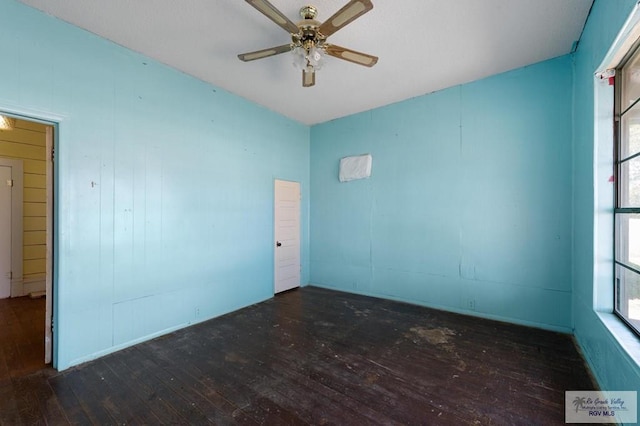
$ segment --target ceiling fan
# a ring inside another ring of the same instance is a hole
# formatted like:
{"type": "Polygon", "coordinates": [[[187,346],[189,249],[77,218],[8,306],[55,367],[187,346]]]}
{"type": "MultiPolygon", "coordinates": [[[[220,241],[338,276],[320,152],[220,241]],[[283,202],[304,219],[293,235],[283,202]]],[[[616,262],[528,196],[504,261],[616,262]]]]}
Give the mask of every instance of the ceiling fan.
{"type": "Polygon", "coordinates": [[[315,72],[321,68],[324,54],[365,66],[371,67],[377,63],[378,57],[356,51],[339,46],[327,43],[326,38],[372,9],[373,5],[370,0],[351,0],[343,7],[323,23],[316,21],[317,9],[312,6],[305,6],[300,9],[301,21],[295,24],[274,6],[266,0],[244,0],[289,33],[290,33],[292,43],[237,55],[239,59],[246,62],[264,58],[287,52],[292,51],[297,59],[293,63],[302,70],[302,87],[309,87],[315,85],[315,72]]]}

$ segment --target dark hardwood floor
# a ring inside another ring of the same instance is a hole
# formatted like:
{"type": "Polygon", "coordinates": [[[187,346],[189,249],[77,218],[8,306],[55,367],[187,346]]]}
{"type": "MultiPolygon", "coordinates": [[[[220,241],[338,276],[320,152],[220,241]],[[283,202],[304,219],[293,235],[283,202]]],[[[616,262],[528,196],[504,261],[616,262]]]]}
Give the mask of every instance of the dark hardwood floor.
{"type": "Polygon", "coordinates": [[[26,297],[0,299],[0,380],[24,375],[41,369],[45,367],[44,358],[45,299],[44,297],[33,299],[26,297]]]}
{"type": "Polygon", "coordinates": [[[564,424],[564,390],[595,390],[584,363],[568,335],[448,313],[395,302],[307,287],[204,323],[135,346],[60,373],[47,369],[31,374],[0,379],[0,424],[265,424],[312,424],[543,425],[564,424]]]}

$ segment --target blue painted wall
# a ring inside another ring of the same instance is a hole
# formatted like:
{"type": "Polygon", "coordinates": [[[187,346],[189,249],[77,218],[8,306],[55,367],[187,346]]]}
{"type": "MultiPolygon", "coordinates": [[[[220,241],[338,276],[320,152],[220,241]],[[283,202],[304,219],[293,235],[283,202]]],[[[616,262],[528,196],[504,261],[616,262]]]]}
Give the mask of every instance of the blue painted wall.
{"type": "Polygon", "coordinates": [[[311,284],[399,300],[569,332],[572,327],[571,297],[572,125],[572,57],[565,56],[517,70],[312,127],[311,136],[311,284]],[[373,157],[373,171],[370,179],[342,183],[337,180],[339,158],[369,152],[373,157]]]}
{"type": "MultiPolygon", "coordinates": [[[[605,326],[594,310],[594,306],[611,307],[612,301],[594,301],[594,280],[598,283],[602,276],[594,277],[594,223],[600,219],[596,217],[594,210],[594,81],[593,74],[602,61],[636,2],[635,0],[622,0],[612,1],[596,0],[588,20],[575,57],[574,90],[574,115],[573,174],[574,187],[573,198],[574,207],[573,222],[574,229],[573,250],[573,299],[575,328],[574,332],[583,352],[602,388],[608,390],[640,390],[640,368],[621,348],[617,341],[605,326]]],[[[598,257],[608,257],[609,265],[611,261],[611,244],[601,250],[598,257]]],[[[596,188],[607,184],[608,175],[598,177],[596,188]]],[[[611,211],[612,201],[608,208],[603,205],[601,209],[611,211]]],[[[608,278],[605,286],[611,282],[608,278]]]]}
{"type": "Polygon", "coordinates": [[[193,323],[269,298],[273,295],[273,178],[301,181],[303,194],[302,213],[303,284],[309,281],[309,128],[217,88],[183,74],[11,0],[0,1],[0,44],[4,53],[0,74],[0,109],[59,120],[55,187],[58,203],[55,210],[57,228],[55,277],[56,333],[55,358],[60,369],[166,331],[193,323]]]}

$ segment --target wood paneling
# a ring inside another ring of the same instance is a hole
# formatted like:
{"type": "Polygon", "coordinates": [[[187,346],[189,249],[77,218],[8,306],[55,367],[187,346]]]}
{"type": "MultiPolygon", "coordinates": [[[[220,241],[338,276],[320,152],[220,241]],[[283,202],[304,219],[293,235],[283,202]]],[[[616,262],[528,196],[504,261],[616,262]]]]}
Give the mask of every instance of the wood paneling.
{"type": "Polygon", "coordinates": [[[33,122],[29,122],[22,120],[16,120],[16,125],[14,129],[9,131],[0,131],[0,137],[3,141],[8,142],[35,147],[39,147],[43,150],[46,146],[46,140],[42,139],[43,130],[45,126],[41,124],[33,122]],[[25,127],[32,127],[29,129],[25,127]]]}
{"type": "Polygon", "coordinates": [[[588,390],[595,389],[585,364],[569,335],[443,312],[412,305],[309,287],[305,287],[235,312],[123,350],[58,374],[48,369],[37,375],[0,381],[0,424],[40,423],[107,424],[363,424],[552,425],[564,423],[564,390],[588,390]],[[21,398],[25,392],[33,397],[21,398]]]}
{"type": "Polygon", "coordinates": [[[25,202],[23,208],[23,212],[25,216],[40,217],[46,217],[46,203],[29,202],[25,202]]]}
{"type": "Polygon", "coordinates": [[[46,218],[42,217],[25,217],[23,221],[23,227],[25,232],[32,231],[46,231],[46,218]]]}
{"type": "Polygon", "coordinates": [[[9,132],[3,132],[3,139],[0,145],[0,156],[8,158],[18,158],[39,160],[45,157],[45,148],[40,146],[30,145],[16,142],[8,141],[4,134],[9,132]]]}
{"type": "Polygon", "coordinates": [[[46,160],[24,160],[23,167],[25,173],[39,174],[46,175],[46,160]]]}
{"type": "MultiPolygon", "coordinates": [[[[16,120],[16,126],[15,126],[17,129],[28,130],[40,133],[42,133],[43,124],[39,123],[30,121],[20,120],[16,120]]],[[[42,146],[45,146],[39,138],[38,140],[38,144],[42,144],[42,146]]]]}
{"type": "Polygon", "coordinates": [[[41,249],[46,243],[46,232],[33,232],[37,231],[46,231],[46,126],[38,123],[16,120],[16,127],[10,131],[0,131],[0,157],[22,159],[24,172],[23,181],[23,229],[24,233],[23,248],[23,278],[33,278],[34,274],[41,275],[45,270],[46,253],[41,249]]]}
{"type": "Polygon", "coordinates": [[[28,231],[23,233],[23,243],[25,246],[30,245],[37,245],[41,244],[41,242],[46,240],[46,231],[28,231]]]}
{"type": "Polygon", "coordinates": [[[46,188],[46,176],[43,174],[37,174],[25,173],[23,182],[25,188],[42,188],[42,189],[46,188]]]}
{"type": "Polygon", "coordinates": [[[46,257],[46,245],[31,245],[27,246],[24,246],[23,255],[24,260],[30,260],[41,259],[46,257]]]}
{"type": "Polygon", "coordinates": [[[23,274],[25,278],[29,278],[30,276],[37,275],[41,275],[46,273],[46,266],[42,259],[23,259],[23,274]]]}
{"type": "Polygon", "coordinates": [[[27,202],[42,202],[43,196],[47,197],[46,196],[46,191],[45,189],[33,188],[26,188],[25,186],[24,191],[24,201],[27,202]]]}

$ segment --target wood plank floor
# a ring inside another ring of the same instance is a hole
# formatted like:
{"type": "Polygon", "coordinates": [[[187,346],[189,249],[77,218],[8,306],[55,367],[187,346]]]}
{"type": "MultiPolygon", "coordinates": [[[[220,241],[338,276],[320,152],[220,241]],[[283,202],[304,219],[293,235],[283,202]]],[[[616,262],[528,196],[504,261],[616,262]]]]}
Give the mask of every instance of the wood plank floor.
{"type": "Polygon", "coordinates": [[[21,376],[45,368],[44,357],[45,299],[45,297],[34,299],[27,297],[0,299],[0,380],[8,378],[21,376]]]}
{"type": "Polygon", "coordinates": [[[0,424],[264,424],[344,424],[543,425],[564,424],[564,390],[595,390],[583,361],[568,335],[442,312],[416,306],[311,287],[306,287],[224,316],[121,351],[61,373],[45,369],[33,374],[0,380],[0,424]]]}

